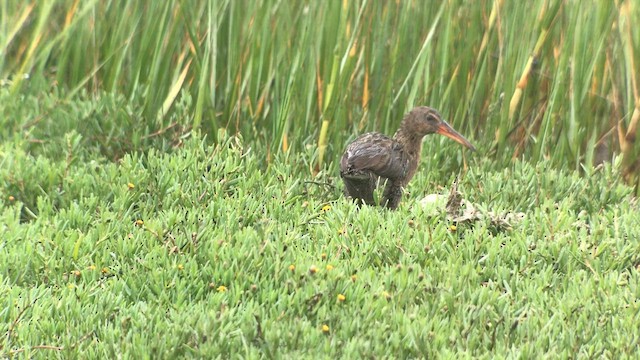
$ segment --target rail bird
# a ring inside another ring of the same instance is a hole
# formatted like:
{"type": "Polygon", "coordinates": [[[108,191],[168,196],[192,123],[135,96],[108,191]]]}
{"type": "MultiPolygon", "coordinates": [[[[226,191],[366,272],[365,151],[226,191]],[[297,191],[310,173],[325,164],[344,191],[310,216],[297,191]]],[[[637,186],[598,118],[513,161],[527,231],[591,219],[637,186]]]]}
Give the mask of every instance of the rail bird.
{"type": "Polygon", "coordinates": [[[450,138],[475,152],[475,147],[464,137],[443,120],[439,112],[430,107],[421,106],[413,109],[405,115],[398,130],[392,138],[377,132],[363,134],[348,145],[341,159],[340,166],[340,173],[345,185],[345,195],[352,198],[359,204],[375,205],[374,192],[380,181],[387,180],[381,201],[381,205],[393,210],[397,208],[402,197],[403,190],[415,174],[420,160],[422,145],[422,140],[425,135],[436,133],[450,138]]]}

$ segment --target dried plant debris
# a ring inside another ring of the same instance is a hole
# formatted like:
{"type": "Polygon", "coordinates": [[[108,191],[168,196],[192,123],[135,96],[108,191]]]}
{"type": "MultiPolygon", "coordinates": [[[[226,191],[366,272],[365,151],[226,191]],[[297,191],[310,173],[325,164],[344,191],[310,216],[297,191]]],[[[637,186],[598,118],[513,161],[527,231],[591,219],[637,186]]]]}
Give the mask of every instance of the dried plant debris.
{"type": "Polygon", "coordinates": [[[435,194],[429,194],[420,201],[420,205],[428,215],[435,215],[443,210],[445,210],[449,219],[453,222],[458,223],[470,223],[487,220],[498,230],[510,230],[514,224],[520,221],[524,218],[525,214],[521,212],[509,212],[501,214],[491,211],[484,210],[463,198],[462,194],[458,190],[458,183],[456,180],[452,185],[449,195],[435,194]]]}
{"type": "Polygon", "coordinates": [[[463,200],[462,195],[458,190],[458,179],[456,179],[452,185],[446,205],[446,209],[447,213],[451,216],[457,216],[459,215],[463,200]]]}

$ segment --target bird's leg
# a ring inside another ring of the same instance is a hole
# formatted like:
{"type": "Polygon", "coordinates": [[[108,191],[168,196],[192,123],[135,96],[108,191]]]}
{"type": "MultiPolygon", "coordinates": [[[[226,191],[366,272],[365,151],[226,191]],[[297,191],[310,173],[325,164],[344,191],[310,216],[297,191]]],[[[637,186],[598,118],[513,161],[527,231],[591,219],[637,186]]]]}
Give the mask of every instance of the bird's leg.
{"type": "Polygon", "coordinates": [[[381,205],[385,206],[391,210],[395,210],[398,206],[402,197],[403,193],[403,185],[401,181],[388,179],[386,184],[382,199],[381,205]]]}
{"type": "Polygon", "coordinates": [[[376,205],[374,198],[374,191],[376,187],[377,177],[373,174],[369,172],[364,173],[348,174],[342,174],[345,185],[344,191],[346,196],[351,197],[358,205],[365,204],[372,206],[376,205]]]}

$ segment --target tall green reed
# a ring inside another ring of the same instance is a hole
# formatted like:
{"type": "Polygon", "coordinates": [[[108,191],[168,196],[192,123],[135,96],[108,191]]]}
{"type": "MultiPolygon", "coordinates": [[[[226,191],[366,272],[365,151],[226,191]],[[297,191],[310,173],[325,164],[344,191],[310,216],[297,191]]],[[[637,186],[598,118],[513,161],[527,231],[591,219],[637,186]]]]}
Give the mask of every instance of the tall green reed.
{"type": "Polygon", "coordinates": [[[53,2],[2,2],[0,76],[10,80],[16,93],[24,82],[22,74],[42,73],[65,91],[70,100],[81,89],[98,96],[104,91],[120,93],[144,110],[137,124],[151,134],[178,124],[186,131],[200,128],[216,140],[221,128],[267,146],[266,162],[274,152],[300,151],[303,145],[317,148],[314,171],[321,170],[335,159],[347,141],[363,131],[377,130],[392,134],[407,109],[424,103],[439,108],[449,121],[481,146],[481,151],[503,162],[518,156],[535,161],[549,157],[556,165],[580,170],[620,152],[625,155],[625,174],[635,174],[638,147],[634,142],[639,112],[636,79],[640,32],[634,25],[640,17],[640,7],[630,0],[612,2],[545,0],[514,2],[501,0],[477,2],[461,0],[388,2],[368,1],[290,2],[273,0],[200,2],[181,0],[159,2],[58,0],[53,2]],[[194,99],[189,118],[176,118],[173,105],[182,98],[194,99]]]}

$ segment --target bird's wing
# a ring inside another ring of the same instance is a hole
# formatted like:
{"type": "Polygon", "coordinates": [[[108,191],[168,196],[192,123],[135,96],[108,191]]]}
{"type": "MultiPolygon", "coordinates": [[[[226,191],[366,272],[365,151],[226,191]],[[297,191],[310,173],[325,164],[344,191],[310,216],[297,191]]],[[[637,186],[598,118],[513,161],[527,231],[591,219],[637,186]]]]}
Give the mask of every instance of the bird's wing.
{"type": "Polygon", "coordinates": [[[389,178],[393,179],[405,176],[407,169],[407,158],[402,146],[398,143],[389,137],[379,133],[367,133],[358,138],[348,146],[341,160],[341,172],[344,174],[356,174],[363,171],[370,171],[380,177],[389,178]]]}

